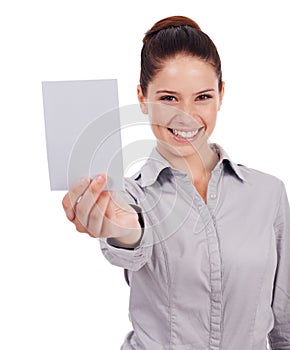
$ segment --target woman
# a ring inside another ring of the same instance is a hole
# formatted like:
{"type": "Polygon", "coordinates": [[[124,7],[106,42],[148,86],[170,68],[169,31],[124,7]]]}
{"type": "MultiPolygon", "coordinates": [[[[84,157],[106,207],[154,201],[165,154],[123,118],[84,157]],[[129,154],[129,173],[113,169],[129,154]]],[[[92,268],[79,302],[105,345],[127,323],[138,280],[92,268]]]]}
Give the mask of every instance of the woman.
{"type": "Polygon", "coordinates": [[[208,142],[208,137],[212,134],[224,94],[220,59],[214,44],[195,22],[186,17],[174,16],[159,21],[146,33],[141,54],[141,72],[138,96],[142,112],[148,114],[157,143],[149,158],[137,174],[125,180],[125,193],[116,195],[103,190],[106,180],[106,174],[100,174],[94,180],[82,179],[64,196],[63,205],[68,217],[76,226],[77,230],[99,238],[103,254],[111,263],[125,269],[127,281],[130,285],[130,317],[134,330],[127,334],[122,349],[171,350],[219,350],[265,350],[268,337],[272,350],[290,349],[290,210],[284,183],[276,177],[234,162],[220,145],[208,142]]]}

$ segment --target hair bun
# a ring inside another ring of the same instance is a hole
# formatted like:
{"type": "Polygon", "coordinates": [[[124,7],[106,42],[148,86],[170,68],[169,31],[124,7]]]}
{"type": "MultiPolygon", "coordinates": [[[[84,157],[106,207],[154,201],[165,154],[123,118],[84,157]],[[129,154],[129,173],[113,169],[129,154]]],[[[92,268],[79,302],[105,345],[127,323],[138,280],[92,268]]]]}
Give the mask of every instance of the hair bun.
{"type": "Polygon", "coordinates": [[[201,29],[197,23],[191,19],[187,17],[183,16],[172,16],[163,19],[155,23],[151,29],[147,31],[143,40],[143,42],[147,41],[148,39],[158,32],[165,29],[183,26],[189,26],[197,30],[201,30],[201,29]]]}

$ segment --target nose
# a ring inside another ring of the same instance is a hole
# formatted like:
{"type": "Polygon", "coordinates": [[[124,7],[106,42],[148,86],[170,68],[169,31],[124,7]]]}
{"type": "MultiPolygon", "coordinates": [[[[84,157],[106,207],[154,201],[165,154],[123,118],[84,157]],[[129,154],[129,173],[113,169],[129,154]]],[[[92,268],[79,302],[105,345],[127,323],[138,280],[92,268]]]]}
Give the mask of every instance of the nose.
{"type": "Polygon", "coordinates": [[[190,128],[195,128],[199,127],[201,123],[199,115],[196,106],[191,102],[183,102],[179,107],[178,111],[176,111],[176,123],[180,126],[182,126],[190,128]]]}
{"type": "Polygon", "coordinates": [[[180,104],[180,108],[184,115],[188,116],[189,117],[195,117],[197,114],[197,110],[195,105],[191,98],[190,100],[185,100],[180,104]]]}

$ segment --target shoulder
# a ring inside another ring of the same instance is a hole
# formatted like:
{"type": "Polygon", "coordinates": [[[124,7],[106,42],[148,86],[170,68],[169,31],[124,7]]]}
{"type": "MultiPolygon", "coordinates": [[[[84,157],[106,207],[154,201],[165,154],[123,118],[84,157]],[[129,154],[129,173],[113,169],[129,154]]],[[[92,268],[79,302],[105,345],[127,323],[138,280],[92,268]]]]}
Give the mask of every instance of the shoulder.
{"type": "Polygon", "coordinates": [[[238,163],[237,165],[245,178],[249,186],[253,187],[253,189],[260,189],[264,191],[270,192],[274,192],[279,194],[281,193],[281,189],[285,186],[281,178],[280,178],[274,174],[264,171],[260,169],[254,168],[241,164],[238,163]]]}
{"type": "Polygon", "coordinates": [[[244,208],[249,209],[258,217],[270,218],[274,219],[277,215],[278,209],[286,196],[286,192],[284,183],[281,178],[274,174],[263,170],[237,163],[236,164],[238,171],[245,180],[246,181],[235,182],[237,185],[230,187],[232,198],[236,199],[244,208]]]}

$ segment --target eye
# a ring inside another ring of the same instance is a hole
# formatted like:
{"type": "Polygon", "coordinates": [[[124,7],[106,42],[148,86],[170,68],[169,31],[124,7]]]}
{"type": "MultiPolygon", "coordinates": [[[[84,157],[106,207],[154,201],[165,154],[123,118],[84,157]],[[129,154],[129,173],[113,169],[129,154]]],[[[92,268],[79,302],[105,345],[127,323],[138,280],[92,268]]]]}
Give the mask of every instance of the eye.
{"type": "Polygon", "coordinates": [[[159,99],[162,101],[167,101],[171,102],[176,101],[176,98],[174,96],[170,95],[167,95],[163,96],[159,99]]]}
{"type": "Polygon", "coordinates": [[[197,98],[198,101],[204,101],[212,98],[212,96],[208,94],[202,94],[201,96],[200,94],[197,98]]]}

